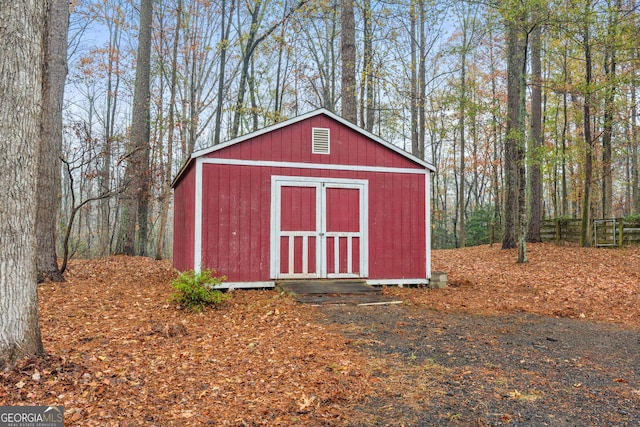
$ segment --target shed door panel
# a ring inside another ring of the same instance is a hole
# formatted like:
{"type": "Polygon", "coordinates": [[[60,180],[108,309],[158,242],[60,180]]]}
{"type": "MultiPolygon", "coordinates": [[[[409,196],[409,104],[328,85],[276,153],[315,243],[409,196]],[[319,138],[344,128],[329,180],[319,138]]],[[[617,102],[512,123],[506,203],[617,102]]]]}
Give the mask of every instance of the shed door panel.
{"type": "Polygon", "coordinates": [[[338,188],[326,187],[326,201],[325,209],[326,221],[326,265],[328,277],[353,276],[360,276],[360,234],[361,230],[360,189],[356,188],[338,188]]]}
{"type": "Polygon", "coordinates": [[[365,181],[331,179],[327,178],[272,177],[272,227],[271,234],[272,278],[327,278],[366,277],[367,272],[366,247],[366,228],[367,221],[366,208],[367,186],[365,181]]]}
{"type": "Polygon", "coordinates": [[[280,231],[279,270],[282,275],[293,275],[312,278],[317,277],[316,245],[319,232],[318,215],[318,188],[314,187],[288,186],[281,186],[280,191],[280,231]]]}

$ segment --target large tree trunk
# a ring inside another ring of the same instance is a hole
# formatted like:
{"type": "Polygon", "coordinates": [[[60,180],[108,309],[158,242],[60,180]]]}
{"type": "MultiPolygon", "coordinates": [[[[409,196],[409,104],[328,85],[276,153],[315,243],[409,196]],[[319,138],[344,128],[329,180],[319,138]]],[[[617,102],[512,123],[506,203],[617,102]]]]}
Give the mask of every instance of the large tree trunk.
{"type": "Polygon", "coordinates": [[[606,51],[604,57],[604,66],[606,87],[605,90],[602,145],[602,214],[603,218],[610,218],[613,214],[613,179],[612,156],[612,139],[615,107],[616,69],[616,44],[618,41],[618,11],[621,6],[618,0],[610,13],[607,34],[607,41],[605,44],[606,51]]]}
{"type": "Polygon", "coordinates": [[[69,22],[69,5],[67,0],[49,0],[45,30],[42,96],[42,112],[38,172],[37,213],[37,257],[38,283],[47,280],[58,282],[65,281],[57,265],[56,241],[57,219],[61,188],[61,165],[60,161],[62,138],[62,108],[65,82],[67,71],[67,33],[69,22]]]}
{"type": "Polygon", "coordinates": [[[542,82],[541,59],[541,28],[539,25],[532,31],[531,46],[531,67],[533,78],[533,83],[531,93],[531,147],[530,186],[530,219],[527,237],[527,242],[541,242],[542,198],[541,165],[542,160],[540,150],[542,146],[542,82]]]}
{"type": "Polygon", "coordinates": [[[150,56],[152,13],[152,0],[142,0],[140,4],[140,22],[136,71],[130,138],[127,164],[125,172],[126,189],[123,201],[122,217],[118,252],[128,255],[137,255],[146,253],[148,228],[147,223],[150,179],[149,170],[149,161],[150,113],[149,109],[150,91],[150,56]],[[138,231],[136,240],[136,226],[138,231]]]}
{"type": "Polygon", "coordinates": [[[372,13],[370,0],[364,0],[362,5],[363,25],[363,71],[361,74],[362,78],[360,84],[360,91],[361,95],[360,106],[360,127],[370,132],[373,131],[375,113],[374,108],[373,60],[373,54],[372,13]]]}
{"type": "Polygon", "coordinates": [[[493,227],[499,226],[501,222],[503,201],[501,187],[502,180],[498,171],[500,162],[499,137],[497,112],[498,110],[497,84],[497,79],[495,71],[495,67],[493,33],[489,29],[490,51],[489,49],[490,61],[491,89],[491,136],[493,144],[491,174],[493,201],[494,199],[494,208],[493,227]]]}
{"type": "Polygon", "coordinates": [[[563,113],[563,118],[561,138],[561,166],[562,170],[561,179],[561,187],[562,191],[561,196],[561,215],[568,215],[569,211],[569,203],[567,179],[568,172],[567,171],[567,141],[568,119],[568,94],[567,55],[566,47],[563,52],[563,101],[563,105],[562,109],[563,113]]]}
{"type": "Polygon", "coordinates": [[[357,123],[356,77],[355,76],[356,54],[355,35],[354,0],[342,0],[342,35],[341,44],[342,66],[341,91],[342,101],[342,116],[347,120],[353,123],[357,123]]]}
{"type": "MultiPolygon", "coordinates": [[[[167,155],[167,162],[165,170],[164,186],[161,198],[161,208],[159,229],[155,255],[156,259],[162,259],[165,245],[165,235],[170,202],[172,173],[174,137],[175,117],[175,107],[176,97],[178,48],[181,26],[182,4],[182,0],[178,0],[176,12],[176,26],[172,54],[171,76],[170,83],[170,94],[168,118],[167,155]]],[[[219,123],[216,124],[216,134],[219,139],[219,123]]]]}
{"type": "Polygon", "coordinates": [[[514,22],[507,22],[507,117],[504,156],[505,181],[504,222],[504,232],[502,244],[503,249],[516,248],[519,213],[519,187],[518,170],[518,146],[524,137],[521,120],[521,102],[522,78],[524,58],[523,46],[525,43],[518,27],[514,22]]]}
{"type": "Polygon", "coordinates": [[[591,45],[588,23],[585,22],[585,27],[583,35],[583,41],[585,52],[585,90],[583,110],[583,117],[585,152],[585,160],[584,185],[582,205],[582,213],[580,245],[587,248],[591,245],[590,238],[591,189],[593,172],[593,142],[591,134],[591,100],[592,68],[591,45]]]}
{"type": "Polygon", "coordinates": [[[519,110],[520,114],[518,127],[520,136],[518,139],[517,150],[518,188],[518,254],[517,263],[528,263],[526,244],[527,224],[526,189],[527,182],[526,173],[526,158],[527,158],[525,121],[526,107],[526,82],[527,41],[527,36],[522,32],[519,39],[520,60],[521,68],[520,75],[519,110]]]}
{"type": "Polygon", "coordinates": [[[640,179],[638,160],[638,147],[639,143],[638,138],[637,112],[636,93],[636,88],[633,84],[632,89],[631,101],[632,106],[631,119],[631,142],[632,146],[631,155],[631,165],[632,187],[631,191],[632,197],[632,213],[640,213],[640,179]]]}
{"type": "Polygon", "coordinates": [[[0,0],[0,68],[3,72],[0,76],[0,166],[0,186],[3,190],[0,204],[0,370],[21,357],[44,352],[40,334],[37,297],[35,240],[37,174],[41,116],[43,39],[47,3],[38,0],[24,1],[0,0]]]}

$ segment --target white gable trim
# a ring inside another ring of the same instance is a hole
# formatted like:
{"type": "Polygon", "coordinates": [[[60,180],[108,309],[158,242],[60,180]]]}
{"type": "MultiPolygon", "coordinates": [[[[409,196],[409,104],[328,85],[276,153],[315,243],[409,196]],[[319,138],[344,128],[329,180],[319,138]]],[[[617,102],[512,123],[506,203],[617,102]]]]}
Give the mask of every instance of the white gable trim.
{"type": "Polygon", "coordinates": [[[192,159],[197,158],[256,137],[274,131],[319,115],[325,115],[338,122],[390,149],[418,164],[432,171],[436,171],[434,166],[398,147],[359,127],[326,109],[319,109],[259,130],[211,147],[194,152],[191,156],[192,159]]]}
{"type": "Polygon", "coordinates": [[[182,175],[192,160],[237,144],[250,139],[260,136],[316,116],[325,115],[334,120],[348,127],[364,136],[393,151],[429,170],[435,173],[435,167],[429,163],[394,145],[340,117],[326,109],[319,109],[259,130],[211,147],[194,152],[177,173],[172,183],[172,187],[176,185],[182,175]]]}

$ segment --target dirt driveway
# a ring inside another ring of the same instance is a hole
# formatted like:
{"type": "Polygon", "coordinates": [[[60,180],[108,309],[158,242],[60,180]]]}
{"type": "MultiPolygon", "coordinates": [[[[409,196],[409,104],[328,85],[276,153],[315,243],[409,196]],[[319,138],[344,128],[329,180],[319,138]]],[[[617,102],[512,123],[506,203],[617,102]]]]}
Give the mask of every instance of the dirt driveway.
{"type": "Polygon", "coordinates": [[[370,360],[377,395],[357,408],[363,418],[353,426],[430,426],[439,425],[488,426],[640,426],[640,331],[583,320],[547,317],[523,313],[487,316],[458,313],[444,313],[410,305],[372,306],[327,305],[320,308],[322,320],[349,338],[350,345],[360,348],[370,360]]]}

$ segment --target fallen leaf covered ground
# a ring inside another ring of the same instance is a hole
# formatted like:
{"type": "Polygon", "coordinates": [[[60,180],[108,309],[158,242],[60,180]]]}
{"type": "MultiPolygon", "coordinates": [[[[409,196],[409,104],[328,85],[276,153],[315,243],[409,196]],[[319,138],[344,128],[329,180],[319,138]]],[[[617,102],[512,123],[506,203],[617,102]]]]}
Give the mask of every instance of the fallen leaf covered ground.
{"type": "Polygon", "coordinates": [[[362,357],[356,350],[345,345],[346,339],[314,321],[313,312],[300,307],[290,298],[273,291],[237,291],[222,307],[197,314],[177,309],[167,302],[172,291],[169,283],[176,274],[168,262],[159,262],[146,258],[111,257],[104,259],[73,262],[66,283],[48,283],[40,286],[41,324],[44,343],[50,358],[25,360],[12,372],[0,374],[0,403],[10,405],[64,405],[66,426],[91,426],[314,425],[343,425],[345,408],[372,391],[366,375],[361,372],[362,357]]]}
{"type": "Polygon", "coordinates": [[[617,249],[566,247],[549,244],[527,244],[528,263],[517,264],[517,250],[501,250],[499,244],[492,247],[480,246],[449,250],[437,250],[432,252],[432,270],[448,272],[449,288],[427,293],[420,289],[405,289],[387,288],[385,292],[426,307],[444,311],[458,311],[488,314],[516,312],[526,312],[550,316],[578,318],[640,327],[640,247],[617,249]]]}
{"type": "MultiPolygon", "coordinates": [[[[14,369],[0,373],[0,405],[64,405],[66,426],[134,426],[271,425],[330,426],[365,425],[362,406],[376,407],[383,396],[396,425],[404,425],[401,414],[394,413],[390,399],[408,399],[449,393],[443,381],[427,395],[408,387],[412,376],[427,384],[429,375],[442,376],[446,370],[427,364],[418,371],[400,372],[407,367],[405,358],[394,353],[373,358],[362,351],[363,345],[376,344],[374,329],[365,328],[369,342],[355,342],[346,336],[349,328],[330,323],[320,309],[296,303],[292,298],[276,291],[234,291],[232,298],[220,307],[197,315],[178,309],[168,302],[172,290],[169,283],[176,275],[169,262],[144,258],[112,257],[102,259],[73,261],[65,283],[46,283],[39,287],[41,326],[47,356],[21,360],[14,369]]],[[[629,327],[640,326],[639,272],[640,249],[585,249],[542,244],[529,246],[529,264],[516,264],[516,252],[487,246],[433,252],[433,270],[448,272],[450,287],[443,290],[386,288],[385,293],[403,299],[408,306],[448,313],[472,313],[481,315],[520,312],[614,323],[629,327]]],[[[397,323],[392,334],[401,337],[402,323],[397,323]]]]}

